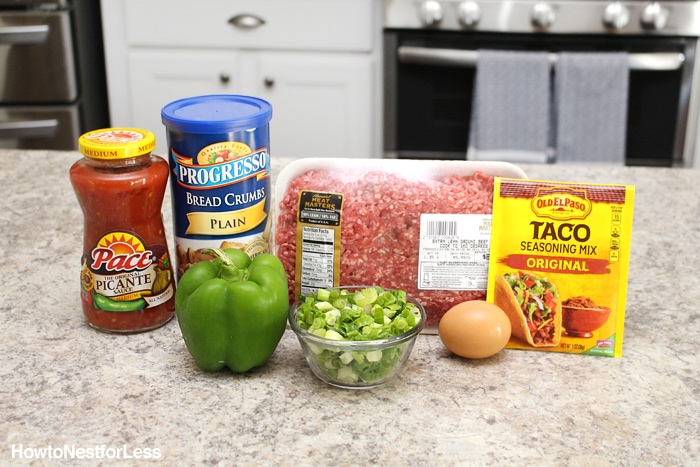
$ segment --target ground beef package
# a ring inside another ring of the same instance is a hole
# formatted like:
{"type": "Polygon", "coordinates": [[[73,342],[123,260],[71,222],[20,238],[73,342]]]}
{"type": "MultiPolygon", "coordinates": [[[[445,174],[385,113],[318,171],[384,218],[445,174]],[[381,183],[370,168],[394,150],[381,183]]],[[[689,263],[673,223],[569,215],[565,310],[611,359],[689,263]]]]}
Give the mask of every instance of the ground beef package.
{"type": "Polygon", "coordinates": [[[486,298],[494,177],[526,178],[517,166],[501,162],[310,158],[298,160],[287,166],[277,177],[275,199],[276,206],[275,249],[288,274],[290,301],[323,287],[374,285],[404,290],[424,306],[428,316],[426,331],[434,333],[441,316],[457,302],[486,298]]]}

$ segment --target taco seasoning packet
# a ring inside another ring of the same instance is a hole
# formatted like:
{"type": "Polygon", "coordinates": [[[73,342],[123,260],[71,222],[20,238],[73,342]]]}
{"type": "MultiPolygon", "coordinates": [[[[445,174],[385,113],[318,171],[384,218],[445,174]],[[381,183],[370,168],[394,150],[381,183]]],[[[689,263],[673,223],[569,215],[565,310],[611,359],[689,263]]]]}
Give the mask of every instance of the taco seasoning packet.
{"type": "Polygon", "coordinates": [[[559,182],[496,178],[494,182],[494,195],[487,300],[500,306],[511,319],[512,335],[506,348],[585,354],[621,358],[622,350],[634,193],[634,186],[559,182]]]}

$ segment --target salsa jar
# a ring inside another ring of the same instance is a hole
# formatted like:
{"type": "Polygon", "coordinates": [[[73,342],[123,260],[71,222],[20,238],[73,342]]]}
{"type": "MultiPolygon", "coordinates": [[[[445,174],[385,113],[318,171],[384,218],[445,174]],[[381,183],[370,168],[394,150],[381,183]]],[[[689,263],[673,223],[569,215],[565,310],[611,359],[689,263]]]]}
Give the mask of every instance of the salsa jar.
{"type": "Polygon", "coordinates": [[[162,326],[173,317],[175,310],[175,284],[161,210],[169,174],[169,166],[166,160],[152,153],[155,147],[155,135],[150,131],[133,128],[108,128],[88,132],[79,138],[79,150],[85,156],[70,167],[70,180],[84,216],[83,250],[80,273],[80,295],[84,314],[90,326],[102,331],[116,333],[132,333],[150,330],[162,326]]]}

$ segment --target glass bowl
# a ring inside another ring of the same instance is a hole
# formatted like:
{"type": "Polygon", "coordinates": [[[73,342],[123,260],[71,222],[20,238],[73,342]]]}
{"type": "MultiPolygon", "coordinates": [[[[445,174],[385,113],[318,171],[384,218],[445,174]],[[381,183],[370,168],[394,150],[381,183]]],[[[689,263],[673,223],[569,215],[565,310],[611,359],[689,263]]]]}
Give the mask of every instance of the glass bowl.
{"type": "MultiPolygon", "coordinates": [[[[288,319],[291,328],[295,333],[301,346],[309,366],[314,374],[323,381],[333,386],[348,389],[366,389],[378,387],[395,379],[404,368],[418,336],[425,325],[426,313],[422,305],[408,295],[407,300],[416,306],[420,313],[420,319],[413,328],[399,335],[382,339],[358,341],[335,340],[317,336],[302,328],[297,322],[296,316],[298,308],[304,301],[298,301],[290,307],[288,319]]],[[[345,289],[358,290],[366,287],[340,287],[345,289]]]]}

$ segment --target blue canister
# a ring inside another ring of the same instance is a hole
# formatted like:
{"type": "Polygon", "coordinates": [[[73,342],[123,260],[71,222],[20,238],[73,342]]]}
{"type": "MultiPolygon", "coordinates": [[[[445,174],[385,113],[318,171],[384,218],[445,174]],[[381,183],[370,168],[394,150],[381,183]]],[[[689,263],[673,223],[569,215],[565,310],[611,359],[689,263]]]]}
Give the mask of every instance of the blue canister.
{"type": "Polygon", "coordinates": [[[240,248],[252,257],[260,253],[270,251],[271,220],[269,215],[271,190],[270,181],[269,123],[272,116],[272,106],[266,101],[255,97],[235,95],[208,95],[182,99],[170,103],[162,109],[161,116],[167,131],[169,154],[174,232],[177,255],[177,269],[179,278],[194,263],[211,257],[202,252],[208,248],[240,248]]]}

